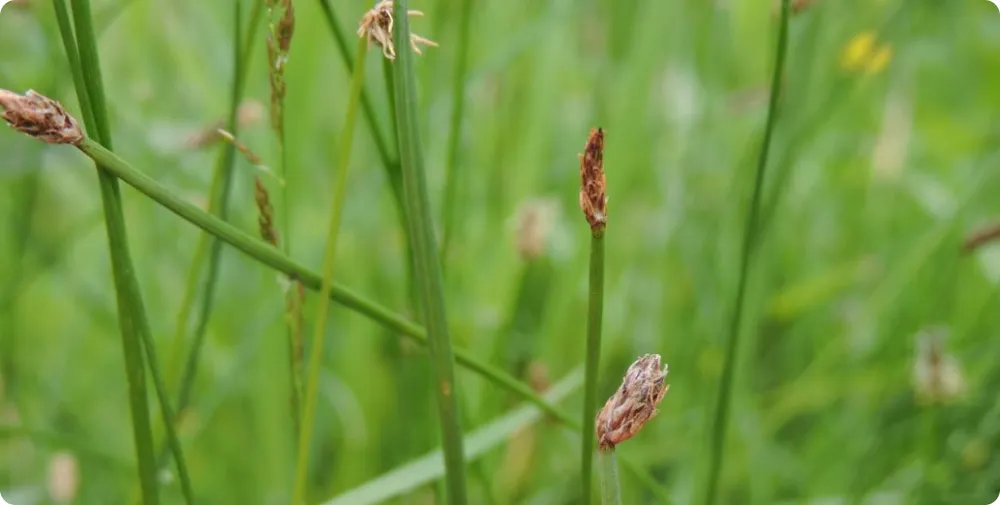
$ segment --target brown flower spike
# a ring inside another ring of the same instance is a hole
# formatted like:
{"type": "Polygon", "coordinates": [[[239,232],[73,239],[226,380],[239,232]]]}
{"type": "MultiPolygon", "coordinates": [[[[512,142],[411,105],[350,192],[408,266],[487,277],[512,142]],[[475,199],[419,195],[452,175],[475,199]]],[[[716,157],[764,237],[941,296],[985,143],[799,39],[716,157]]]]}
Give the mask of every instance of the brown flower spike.
{"type": "MultiPolygon", "coordinates": [[[[394,60],[396,55],[392,34],[394,19],[392,14],[393,0],[383,0],[378,3],[362,17],[357,34],[361,37],[368,37],[369,42],[373,42],[382,47],[383,53],[386,59],[394,60]]],[[[410,46],[417,55],[422,54],[419,44],[434,47],[438,47],[437,43],[415,34],[410,33],[410,46]]],[[[423,12],[415,10],[408,10],[407,14],[413,16],[422,16],[423,12]]]]}
{"type": "Polygon", "coordinates": [[[7,90],[0,89],[0,107],[5,111],[2,116],[14,129],[48,143],[79,145],[85,137],[75,119],[67,113],[63,107],[56,101],[29,90],[22,96],[7,90]]]}
{"type": "Polygon", "coordinates": [[[580,205],[591,228],[594,235],[601,235],[606,227],[607,210],[606,184],[603,163],[604,131],[600,128],[591,129],[585,148],[585,153],[579,155],[581,180],[580,205]]]}
{"type": "Polygon", "coordinates": [[[613,450],[616,445],[631,438],[658,413],[657,406],[663,399],[669,388],[664,382],[669,368],[665,365],[660,369],[660,356],[656,354],[648,354],[640,357],[628,369],[621,386],[611,398],[607,401],[596,420],[596,435],[598,439],[599,448],[603,451],[613,450]]]}

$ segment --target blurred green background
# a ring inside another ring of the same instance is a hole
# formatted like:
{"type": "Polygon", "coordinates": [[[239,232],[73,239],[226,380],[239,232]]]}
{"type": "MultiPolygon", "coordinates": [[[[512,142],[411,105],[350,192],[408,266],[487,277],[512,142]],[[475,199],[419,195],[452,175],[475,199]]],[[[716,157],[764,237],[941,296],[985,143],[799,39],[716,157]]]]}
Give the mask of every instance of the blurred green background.
{"type": "MultiPolygon", "coordinates": [[[[793,15],[779,116],[765,183],[763,232],[751,273],[722,479],[721,504],[987,504],[1000,492],[1000,297],[1000,244],[963,255],[960,244],[971,231],[1000,218],[1000,12],[984,0],[817,0],[793,15]],[[918,352],[927,332],[944,336],[941,362],[918,352]],[[927,378],[941,370],[955,387],[935,392],[927,378]]],[[[541,391],[583,363],[589,230],[577,205],[578,161],[589,127],[605,127],[609,212],[601,399],[611,394],[636,355],[658,352],[670,366],[670,389],[657,419],[617,452],[646,469],[679,505],[699,497],[707,471],[708,440],[739,266],[739,248],[765,115],[777,27],[776,4],[769,0],[474,0],[458,164],[455,222],[444,264],[449,319],[456,346],[519,376],[541,391]]],[[[71,148],[46,146],[3,127],[0,142],[0,490],[11,503],[130,503],[138,489],[123,360],[95,170],[89,161],[71,148]]],[[[280,504],[289,501],[294,451],[285,355],[284,298],[276,273],[226,247],[182,440],[196,491],[204,503],[280,504]]],[[[204,206],[219,148],[192,148],[190,139],[227,115],[232,77],[232,1],[93,1],[116,152],[196,205],[204,206]]],[[[439,434],[426,352],[361,316],[334,305],[323,362],[309,489],[318,504],[437,449],[439,434]]],[[[288,66],[288,233],[292,257],[318,270],[324,244],[337,142],[345,112],[349,78],[316,0],[296,0],[297,23],[288,66]]],[[[336,280],[414,318],[407,292],[405,241],[367,122],[356,135],[336,280]]],[[[472,504],[571,504],[579,501],[579,435],[543,420],[502,433],[469,468],[472,504]]],[[[200,231],[126,187],[125,210],[136,267],[162,361],[169,359],[190,262],[200,231]]],[[[459,0],[421,0],[412,30],[440,43],[416,60],[429,188],[439,226],[442,219],[454,66],[459,44],[459,0]]],[[[35,89],[79,112],[50,2],[31,0],[6,6],[0,19],[0,88],[35,89]]],[[[259,26],[240,138],[274,168],[279,153],[267,120],[268,86],[264,26],[259,26]]],[[[458,390],[465,431],[508,418],[518,399],[460,368],[458,390]]],[[[280,195],[277,181],[238,158],[229,221],[256,236],[255,175],[280,195]]],[[[383,137],[391,128],[379,51],[369,50],[367,85],[383,137]]],[[[349,36],[370,2],[330,0],[349,36]]],[[[386,501],[397,505],[437,503],[433,480],[386,501]]],[[[623,472],[626,504],[659,503],[653,494],[623,472]]],[[[560,408],[577,418],[582,395],[578,377],[560,408]]],[[[166,471],[164,501],[181,503],[176,480],[166,471]]],[[[308,295],[305,311],[308,330],[316,297],[308,295]]],[[[195,317],[183,333],[189,346],[195,317]]]]}

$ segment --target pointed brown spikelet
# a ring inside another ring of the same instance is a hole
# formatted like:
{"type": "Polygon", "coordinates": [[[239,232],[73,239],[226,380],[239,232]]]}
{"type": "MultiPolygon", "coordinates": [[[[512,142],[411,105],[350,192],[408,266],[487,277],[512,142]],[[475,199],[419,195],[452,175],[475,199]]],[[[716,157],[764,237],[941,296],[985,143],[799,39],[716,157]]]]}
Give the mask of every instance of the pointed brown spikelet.
{"type": "Polygon", "coordinates": [[[22,96],[7,90],[0,89],[0,108],[4,109],[3,118],[14,129],[48,143],[57,144],[69,144],[78,145],[83,140],[84,136],[75,119],[67,113],[63,107],[56,101],[29,90],[22,96]]]}
{"type": "Polygon", "coordinates": [[[259,177],[255,177],[255,199],[259,214],[258,219],[259,228],[262,238],[273,246],[278,247],[278,235],[273,222],[274,215],[273,208],[269,200],[269,192],[262,182],[259,177]]]}
{"type": "Polygon", "coordinates": [[[600,127],[591,130],[587,140],[584,153],[579,155],[581,180],[580,205],[583,212],[595,235],[602,234],[606,225],[607,213],[606,202],[607,204],[605,173],[603,167],[604,132],[600,127]]]}
{"type": "Polygon", "coordinates": [[[660,356],[656,354],[648,354],[638,358],[628,369],[620,387],[606,403],[597,418],[595,426],[599,447],[602,451],[607,451],[633,436],[658,413],[656,407],[661,402],[670,386],[664,384],[668,369],[666,365],[660,370],[660,356]]]}

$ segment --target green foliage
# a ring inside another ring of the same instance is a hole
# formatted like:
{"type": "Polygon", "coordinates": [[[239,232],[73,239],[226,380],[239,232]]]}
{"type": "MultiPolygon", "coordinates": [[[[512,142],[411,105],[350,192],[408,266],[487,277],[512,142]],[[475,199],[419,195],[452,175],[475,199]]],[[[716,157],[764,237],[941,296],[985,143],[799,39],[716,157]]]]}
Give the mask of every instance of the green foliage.
{"type": "MultiPolygon", "coordinates": [[[[639,354],[656,351],[670,364],[670,389],[655,420],[617,450],[623,504],[663,503],[655,484],[675,503],[693,503],[703,491],[709,470],[710,434],[738,277],[740,250],[766,112],[778,23],[773,1],[583,2],[475,1],[466,40],[459,2],[409,1],[426,15],[410,24],[441,45],[412,58],[431,216],[444,216],[449,160],[455,147],[454,212],[443,285],[465,433],[474,434],[520,409],[525,392],[494,373],[501,369],[540,386],[583,365],[590,235],[578,210],[578,153],[589,127],[608,130],[605,162],[613,227],[607,238],[600,399],[612,394],[623,369],[639,354]],[[511,221],[523,203],[540,197],[555,203],[542,276],[528,276],[511,221]],[[453,135],[457,57],[468,50],[462,121],[453,135]],[[544,285],[543,302],[531,305],[528,285],[544,285]]],[[[958,251],[966,233],[999,217],[995,116],[1000,104],[1000,20],[988,2],[819,1],[791,18],[780,113],[763,188],[760,239],[748,281],[718,488],[718,503],[989,503],[1000,489],[1000,409],[997,405],[1000,262],[995,245],[965,256],[958,251]],[[945,347],[963,369],[968,392],[953,402],[930,408],[916,402],[911,377],[919,332],[937,324],[951,330],[945,347]],[[845,70],[842,51],[867,30],[892,51],[885,68],[845,70]]],[[[128,503],[137,487],[137,470],[112,273],[93,165],[70,148],[43,146],[3,127],[0,136],[0,490],[6,500],[46,495],[48,464],[58,452],[72,453],[82,467],[77,503],[128,503]]],[[[401,194],[386,87],[372,48],[336,260],[336,278],[319,383],[307,495],[322,503],[390,475],[405,489],[385,503],[433,503],[443,466],[392,474],[442,446],[428,355],[419,344],[421,312],[410,297],[408,241],[394,194],[401,194]]],[[[284,306],[275,286],[279,275],[232,247],[222,247],[215,294],[188,406],[177,429],[194,489],[201,503],[288,503],[295,453],[284,357],[284,306]]],[[[198,150],[184,144],[189,135],[227,118],[233,86],[231,2],[94,0],[109,127],[118,154],[183,202],[206,208],[220,145],[198,150]]],[[[320,270],[339,147],[330,143],[343,128],[351,77],[328,27],[327,7],[351,51],[356,22],[372,2],[296,2],[297,31],[287,66],[287,143],[293,261],[256,240],[270,265],[305,274],[320,270]]],[[[529,435],[491,440],[475,457],[489,483],[468,479],[469,503],[573,504],[580,491],[580,440],[566,424],[540,421],[529,435]]],[[[123,185],[120,198],[155,345],[170,351],[193,254],[203,232],[137,191],[123,185]]],[[[0,88],[51,95],[85,121],[51,6],[6,5],[0,19],[0,88]]],[[[244,159],[235,159],[228,218],[243,239],[257,236],[252,170],[244,159]]],[[[238,138],[275,168],[280,155],[265,118],[244,125],[238,138]]],[[[266,105],[269,93],[261,31],[248,65],[246,97],[266,105]]],[[[584,396],[578,387],[549,416],[569,413],[576,424],[584,396]]],[[[160,481],[163,503],[182,501],[177,478],[160,481]]],[[[318,299],[311,291],[304,311],[309,331],[318,299]]],[[[317,290],[320,276],[304,276],[317,290]]],[[[203,283],[192,303],[202,304],[203,283]]]]}

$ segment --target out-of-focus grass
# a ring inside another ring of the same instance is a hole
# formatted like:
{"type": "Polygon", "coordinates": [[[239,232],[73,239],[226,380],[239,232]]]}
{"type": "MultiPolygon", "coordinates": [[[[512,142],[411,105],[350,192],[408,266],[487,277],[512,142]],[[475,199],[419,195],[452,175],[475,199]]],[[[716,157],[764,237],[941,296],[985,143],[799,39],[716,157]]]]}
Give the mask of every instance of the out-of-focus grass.
{"type": "MultiPolygon", "coordinates": [[[[1000,256],[996,245],[971,255],[958,254],[964,233],[1000,215],[996,114],[1000,104],[1000,20],[988,2],[819,2],[792,18],[785,93],[765,193],[765,231],[748,295],[720,503],[869,502],[988,503],[1000,489],[1000,410],[997,406],[1000,256]],[[915,403],[910,377],[918,331],[937,324],[950,328],[947,348],[963,366],[967,394],[932,411],[915,403]],[[877,73],[842,69],[842,51],[854,37],[869,30],[892,51],[889,63],[877,73]]],[[[530,333],[531,371],[559,378],[583,362],[588,238],[577,207],[579,142],[597,122],[608,131],[605,163],[615,232],[607,247],[603,368],[620,371],[640,353],[657,352],[669,363],[671,388],[657,419],[618,453],[639,462],[671,491],[674,503],[688,503],[705,479],[708,417],[719,377],[748,186],[764,117],[775,26],[771,2],[504,1],[478,0],[473,11],[454,228],[445,270],[449,321],[455,346],[506,368],[525,264],[515,247],[515,211],[529,199],[551,198],[557,209],[545,252],[545,300],[530,333]]],[[[81,467],[78,503],[122,503],[136,485],[126,392],[107,254],[92,166],[68,148],[45,147],[5,129],[0,132],[0,422],[20,429],[0,431],[0,492],[14,504],[45,495],[48,463],[57,450],[71,450],[81,467]]],[[[290,493],[293,441],[283,362],[282,304],[274,289],[275,274],[226,248],[193,400],[180,432],[195,491],[207,503],[285,503],[290,493]]],[[[225,116],[231,82],[231,6],[228,2],[94,0],[98,21],[128,3],[99,39],[112,129],[120,155],[199,204],[207,198],[215,151],[185,148],[186,136],[225,116]]],[[[427,355],[355,314],[333,306],[320,387],[309,496],[334,497],[439,447],[427,355]]],[[[298,1],[295,42],[287,70],[292,234],[295,258],[315,268],[320,264],[336,153],[328,144],[341,128],[349,82],[317,2],[298,1]]],[[[409,311],[403,233],[371,134],[360,129],[336,266],[341,281],[401,312],[409,311]]],[[[479,459],[493,489],[469,479],[471,503],[574,503],[579,487],[578,439],[544,422],[479,459]]],[[[161,347],[169,343],[198,231],[128,188],[122,191],[133,252],[154,335],[161,347]]],[[[442,216],[459,14],[456,1],[410,3],[427,14],[412,25],[441,44],[415,60],[432,214],[442,216]]],[[[79,113],[50,8],[40,1],[25,9],[11,4],[0,17],[0,88],[43,91],[79,113]]],[[[461,370],[457,376],[468,433],[517,405],[493,386],[461,370]]],[[[252,173],[240,159],[231,200],[233,224],[256,233],[252,173]]],[[[278,152],[264,120],[245,127],[240,138],[274,166],[278,152]]],[[[263,44],[256,45],[247,96],[266,104],[268,93],[263,44]]],[[[369,72],[367,88],[382,127],[390,124],[381,72],[369,72]]],[[[348,31],[370,2],[331,1],[348,31]]],[[[622,472],[624,503],[655,503],[627,472],[622,472]]],[[[392,503],[425,503],[436,491],[427,485],[392,503]]],[[[617,387],[614,373],[602,374],[602,396],[617,387]]],[[[165,503],[181,498],[175,481],[165,484],[165,503]]],[[[582,395],[576,391],[563,408],[576,413],[582,395]]]]}

